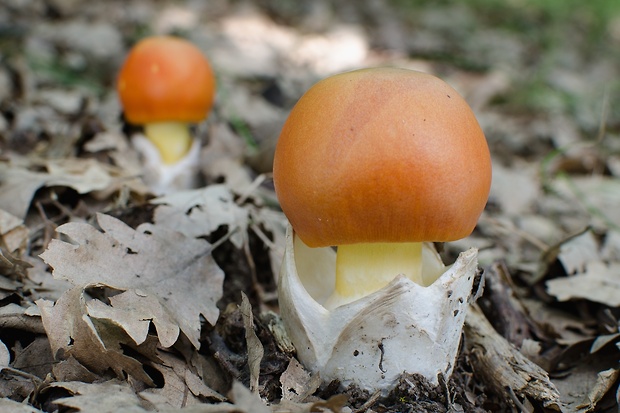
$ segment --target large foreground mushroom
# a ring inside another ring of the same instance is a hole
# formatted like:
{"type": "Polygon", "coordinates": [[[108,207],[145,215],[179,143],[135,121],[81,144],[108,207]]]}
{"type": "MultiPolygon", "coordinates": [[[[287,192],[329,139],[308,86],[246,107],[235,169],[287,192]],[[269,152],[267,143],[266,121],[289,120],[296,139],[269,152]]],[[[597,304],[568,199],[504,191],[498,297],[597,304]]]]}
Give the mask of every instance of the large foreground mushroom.
{"type": "Polygon", "coordinates": [[[285,124],[277,145],[274,162],[274,182],[279,201],[294,230],[290,232],[280,282],[280,301],[282,316],[302,362],[327,380],[336,379],[370,389],[389,388],[403,371],[422,374],[436,384],[440,375],[448,376],[453,368],[477,265],[475,249],[464,253],[451,268],[446,269],[430,242],[459,240],[471,233],[487,201],[491,179],[490,155],[484,135],[472,111],[462,97],[450,86],[434,76],[404,69],[379,68],[355,71],[333,76],[317,83],[296,104],[285,124]],[[330,247],[337,246],[336,255],[330,247]]]}

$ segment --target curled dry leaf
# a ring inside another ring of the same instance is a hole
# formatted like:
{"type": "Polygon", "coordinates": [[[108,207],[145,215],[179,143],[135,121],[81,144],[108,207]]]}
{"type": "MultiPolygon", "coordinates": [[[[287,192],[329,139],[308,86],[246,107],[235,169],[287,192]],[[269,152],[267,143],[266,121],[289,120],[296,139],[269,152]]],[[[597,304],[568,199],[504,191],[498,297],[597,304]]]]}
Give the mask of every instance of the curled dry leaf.
{"type": "Polygon", "coordinates": [[[582,233],[568,239],[558,246],[557,258],[566,271],[567,276],[556,278],[546,281],[547,292],[560,301],[567,301],[573,299],[584,299],[614,307],[620,307],[620,262],[613,260],[605,259],[605,252],[609,253],[609,241],[602,248],[599,244],[592,231],[587,230],[582,233]]]}
{"type": "MultiPolygon", "coordinates": [[[[142,224],[135,230],[115,218],[102,214],[97,214],[97,221],[102,231],[83,223],[69,223],[61,226],[56,230],[73,240],[77,245],[54,239],[41,257],[53,268],[54,278],[65,279],[78,286],[96,284],[123,291],[133,290],[132,300],[120,299],[110,304],[118,310],[124,306],[141,309],[140,314],[133,313],[135,318],[152,320],[163,339],[162,345],[171,343],[174,332],[170,325],[172,319],[196,348],[200,348],[200,317],[203,316],[210,323],[214,325],[219,315],[216,303],[222,295],[223,273],[210,255],[211,245],[204,240],[191,238],[163,225],[142,224]]],[[[146,327],[142,324],[142,336],[146,327]]]]}
{"type": "Polygon", "coordinates": [[[113,189],[117,189],[123,186],[129,186],[139,193],[146,193],[146,188],[140,184],[136,177],[124,174],[121,169],[100,163],[93,159],[64,159],[60,161],[47,161],[41,165],[23,165],[18,162],[16,164],[0,163],[0,191],[3,195],[0,199],[0,208],[20,218],[24,218],[28,210],[36,191],[43,187],[60,186],[70,187],[81,194],[102,191],[108,192],[113,189]],[[27,167],[44,167],[48,172],[34,172],[27,167]]]}
{"type": "Polygon", "coordinates": [[[12,329],[24,331],[32,333],[43,334],[45,333],[37,307],[34,305],[28,308],[23,307],[13,303],[11,303],[4,306],[0,307],[0,329],[12,329]]]}

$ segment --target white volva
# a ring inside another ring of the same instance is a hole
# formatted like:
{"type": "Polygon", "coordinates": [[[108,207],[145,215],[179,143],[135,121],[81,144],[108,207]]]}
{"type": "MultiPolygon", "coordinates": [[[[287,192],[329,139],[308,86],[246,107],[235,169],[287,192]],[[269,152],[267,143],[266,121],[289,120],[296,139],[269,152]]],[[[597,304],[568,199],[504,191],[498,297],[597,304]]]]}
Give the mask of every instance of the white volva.
{"type": "Polygon", "coordinates": [[[143,159],[143,178],[145,183],[155,195],[162,195],[181,190],[194,188],[196,183],[200,157],[200,141],[197,139],[193,139],[191,148],[183,158],[172,164],[167,164],[163,162],[159,151],[155,145],[143,134],[134,134],[131,138],[132,145],[139,152],[143,159]]]}
{"type": "Polygon", "coordinates": [[[311,371],[318,372],[325,383],[338,378],[344,386],[353,383],[366,390],[389,390],[403,372],[421,374],[434,384],[439,384],[439,375],[450,377],[458,351],[464,319],[473,294],[472,288],[477,269],[477,250],[473,249],[463,252],[451,267],[445,267],[432,244],[423,244],[423,273],[438,273],[438,278],[428,286],[422,286],[402,276],[398,276],[385,287],[365,297],[329,310],[322,306],[334,291],[336,254],[332,248],[308,248],[288,227],[286,247],[279,285],[279,298],[281,314],[289,335],[296,348],[299,360],[311,371]]]}

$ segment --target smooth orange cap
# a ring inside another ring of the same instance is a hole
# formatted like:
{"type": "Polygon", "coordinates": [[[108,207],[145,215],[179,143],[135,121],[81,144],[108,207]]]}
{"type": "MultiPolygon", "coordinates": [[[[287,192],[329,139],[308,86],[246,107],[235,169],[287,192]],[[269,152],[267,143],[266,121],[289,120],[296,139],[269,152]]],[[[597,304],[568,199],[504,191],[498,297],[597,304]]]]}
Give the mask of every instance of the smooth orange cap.
{"type": "Polygon", "coordinates": [[[462,97],[448,84],[434,76],[410,70],[391,68],[374,68],[355,71],[332,76],[317,83],[305,93],[292,110],[284,125],[276,147],[273,172],[276,192],[282,208],[299,237],[310,247],[360,243],[393,242],[450,241],[466,237],[472,232],[487,201],[491,182],[491,159],[486,139],[471,109],[462,97]]]}
{"type": "Polygon", "coordinates": [[[213,105],[215,90],[215,78],[209,62],[201,50],[188,41],[178,38],[166,36],[156,36],[141,40],[130,51],[119,73],[117,81],[117,90],[127,121],[136,124],[171,121],[186,122],[198,122],[205,118],[213,105]]]}

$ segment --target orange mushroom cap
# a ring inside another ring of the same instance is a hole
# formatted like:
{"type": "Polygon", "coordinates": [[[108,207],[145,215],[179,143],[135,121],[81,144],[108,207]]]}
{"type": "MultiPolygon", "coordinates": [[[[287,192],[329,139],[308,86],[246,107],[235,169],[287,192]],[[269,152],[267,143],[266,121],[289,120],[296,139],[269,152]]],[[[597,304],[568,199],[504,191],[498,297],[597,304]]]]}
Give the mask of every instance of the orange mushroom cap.
{"type": "Polygon", "coordinates": [[[117,90],[127,121],[136,124],[170,121],[189,122],[198,122],[205,118],[213,104],[215,91],[215,78],[209,62],[200,49],[188,41],[178,38],[166,36],[156,36],[141,40],[130,51],[119,73],[117,81],[117,90]]]}
{"type": "Polygon", "coordinates": [[[273,172],[276,192],[282,208],[299,237],[310,247],[362,243],[395,242],[449,241],[466,237],[472,232],[487,201],[491,182],[491,159],[486,139],[471,109],[462,97],[448,84],[434,76],[410,70],[391,68],[374,68],[355,71],[332,76],[317,83],[306,92],[294,107],[284,125],[276,147],[273,172]]]}

